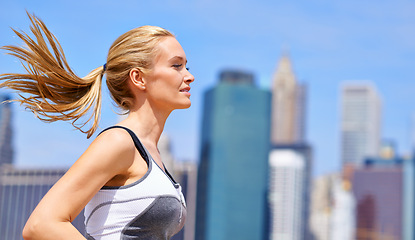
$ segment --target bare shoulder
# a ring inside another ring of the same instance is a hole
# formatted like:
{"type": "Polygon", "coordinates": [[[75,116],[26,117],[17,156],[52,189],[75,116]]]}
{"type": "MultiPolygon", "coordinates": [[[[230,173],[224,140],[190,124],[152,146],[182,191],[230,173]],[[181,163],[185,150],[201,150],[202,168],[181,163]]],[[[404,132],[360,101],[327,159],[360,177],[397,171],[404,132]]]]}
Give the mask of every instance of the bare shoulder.
{"type": "Polygon", "coordinates": [[[70,221],[75,218],[98,191],[110,180],[115,176],[125,173],[134,163],[135,149],[134,143],[129,134],[124,129],[111,129],[99,135],[91,144],[88,148],[66,173],[52,188],[45,196],[35,210],[31,221],[35,223],[41,222],[52,219],[70,221]]]}
{"type": "Polygon", "coordinates": [[[87,158],[98,160],[100,165],[105,165],[109,167],[114,167],[121,170],[120,168],[125,169],[129,167],[133,163],[135,151],[135,146],[133,141],[130,135],[126,130],[118,128],[113,128],[103,132],[95,139],[87,150],[83,155],[91,155],[87,158]]]}
{"type": "Polygon", "coordinates": [[[109,149],[107,150],[114,151],[123,151],[134,150],[134,143],[130,135],[126,130],[119,128],[113,128],[105,131],[100,134],[93,142],[93,144],[97,145],[97,147],[105,147],[109,149]]]}
{"type": "Polygon", "coordinates": [[[103,132],[96,138],[69,170],[62,180],[75,181],[78,188],[83,188],[83,184],[87,181],[90,189],[85,192],[95,192],[115,176],[126,173],[134,163],[135,153],[135,148],[134,143],[129,133],[122,129],[114,128],[103,132]]]}

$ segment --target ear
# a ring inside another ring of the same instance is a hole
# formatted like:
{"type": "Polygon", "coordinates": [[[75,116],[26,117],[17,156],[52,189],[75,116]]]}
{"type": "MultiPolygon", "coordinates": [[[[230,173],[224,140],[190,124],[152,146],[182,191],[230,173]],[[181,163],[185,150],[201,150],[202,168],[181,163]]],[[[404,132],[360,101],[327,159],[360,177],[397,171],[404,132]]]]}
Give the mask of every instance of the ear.
{"type": "Polygon", "coordinates": [[[141,90],[145,90],[146,88],[145,80],[144,80],[142,71],[141,70],[137,68],[134,68],[130,70],[129,75],[131,83],[139,89],[141,90]]]}

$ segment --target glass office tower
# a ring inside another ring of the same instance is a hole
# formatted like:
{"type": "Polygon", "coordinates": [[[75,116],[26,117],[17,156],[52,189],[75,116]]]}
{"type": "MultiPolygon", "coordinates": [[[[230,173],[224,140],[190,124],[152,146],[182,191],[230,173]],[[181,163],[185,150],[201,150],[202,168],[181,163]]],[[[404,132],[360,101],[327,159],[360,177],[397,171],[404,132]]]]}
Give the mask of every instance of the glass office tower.
{"type": "Polygon", "coordinates": [[[380,146],[381,124],[381,98],[375,86],[369,82],[370,83],[347,83],[342,86],[342,100],[341,135],[342,141],[341,145],[342,157],[342,161],[343,165],[355,165],[359,166],[363,164],[366,157],[375,157],[379,155],[380,146]]]}
{"type": "Polygon", "coordinates": [[[268,160],[270,131],[270,107],[271,95],[269,91],[260,89],[254,85],[253,74],[237,71],[225,71],[220,74],[220,82],[213,88],[205,92],[201,141],[201,155],[198,173],[196,228],[196,234],[195,239],[212,240],[236,239],[241,240],[264,239],[268,238],[267,221],[267,203],[268,160]]]}

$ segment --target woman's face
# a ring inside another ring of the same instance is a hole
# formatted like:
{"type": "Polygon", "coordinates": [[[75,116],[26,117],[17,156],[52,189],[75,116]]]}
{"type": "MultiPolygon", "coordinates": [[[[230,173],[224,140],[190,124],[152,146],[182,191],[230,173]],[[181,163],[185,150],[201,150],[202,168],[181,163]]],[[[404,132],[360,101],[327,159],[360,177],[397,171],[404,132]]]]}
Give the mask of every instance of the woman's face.
{"type": "Polygon", "coordinates": [[[184,51],[178,41],[173,37],[165,37],[157,46],[158,50],[158,54],[154,61],[153,69],[143,77],[146,79],[146,90],[148,94],[148,99],[152,105],[163,110],[171,111],[175,109],[181,109],[190,107],[191,103],[190,98],[190,83],[194,81],[194,76],[190,73],[186,67],[187,59],[184,51]]]}

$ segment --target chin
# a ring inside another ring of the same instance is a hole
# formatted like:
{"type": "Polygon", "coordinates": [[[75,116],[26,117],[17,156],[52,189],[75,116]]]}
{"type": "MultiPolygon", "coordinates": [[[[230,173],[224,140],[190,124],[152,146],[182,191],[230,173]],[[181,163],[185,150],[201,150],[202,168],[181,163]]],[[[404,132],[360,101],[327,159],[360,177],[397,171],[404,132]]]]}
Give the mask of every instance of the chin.
{"type": "Polygon", "coordinates": [[[177,109],[186,109],[190,108],[191,104],[187,104],[189,105],[183,106],[177,109]]]}
{"type": "Polygon", "coordinates": [[[181,104],[180,106],[177,106],[177,109],[186,109],[190,107],[191,106],[191,102],[189,100],[189,102],[181,104]]]}

